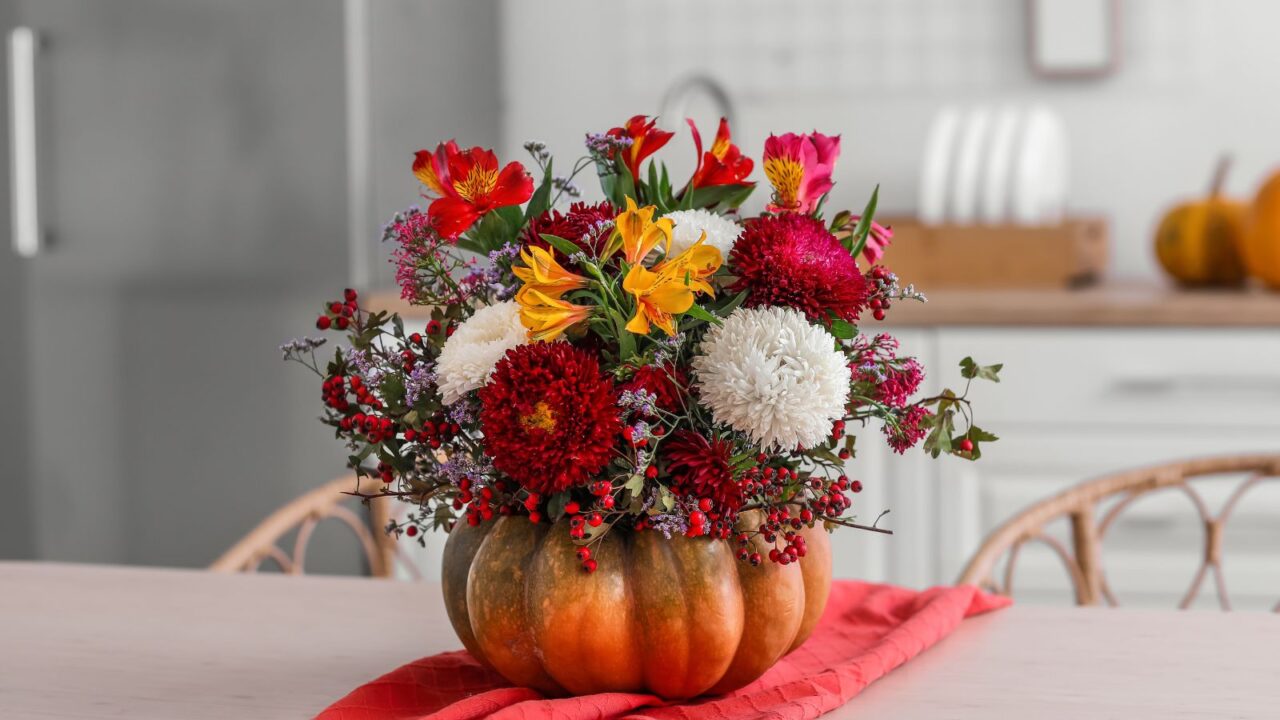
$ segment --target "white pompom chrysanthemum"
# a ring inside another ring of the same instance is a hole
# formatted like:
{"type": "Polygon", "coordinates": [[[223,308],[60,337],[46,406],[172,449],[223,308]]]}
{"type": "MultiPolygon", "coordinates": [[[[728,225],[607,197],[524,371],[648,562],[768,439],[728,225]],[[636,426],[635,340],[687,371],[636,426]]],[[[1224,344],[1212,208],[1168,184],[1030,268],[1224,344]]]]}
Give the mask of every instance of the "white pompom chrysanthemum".
{"type": "Polygon", "coordinates": [[[705,244],[719,249],[722,259],[727,259],[730,251],[743,229],[741,225],[715,213],[702,209],[670,212],[666,216],[674,222],[669,255],[674,256],[685,250],[697,242],[703,232],[707,233],[705,244]]]}
{"type": "Polygon", "coordinates": [[[844,416],[851,376],[846,357],[836,347],[836,339],[821,327],[810,323],[803,313],[789,307],[738,308],[721,325],[710,328],[703,341],[699,355],[692,360],[700,402],[710,409],[716,421],[748,434],[753,441],[768,449],[789,449],[814,446],[828,438],[834,421],[844,416]]]}
{"type": "Polygon", "coordinates": [[[455,331],[446,341],[437,360],[436,370],[438,387],[444,404],[452,404],[468,392],[484,385],[496,364],[508,350],[527,342],[527,330],[521,323],[518,304],[513,301],[506,301],[478,309],[473,315],[458,326],[455,331]]]}

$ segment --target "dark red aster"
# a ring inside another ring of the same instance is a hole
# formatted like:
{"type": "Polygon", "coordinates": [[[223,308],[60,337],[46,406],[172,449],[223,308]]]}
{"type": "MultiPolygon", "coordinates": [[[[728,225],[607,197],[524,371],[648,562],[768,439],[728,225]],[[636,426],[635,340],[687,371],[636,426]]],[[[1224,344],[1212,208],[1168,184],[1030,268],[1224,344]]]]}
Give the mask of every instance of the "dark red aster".
{"type": "Polygon", "coordinates": [[[567,343],[532,343],[513,348],[498,362],[488,384],[478,392],[482,405],[480,419],[486,454],[493,458],[493,465],[531,491],[546,495],[583,484],[607,465],[622,428],[616,404],[616,390],[612,381],[601,371],[596,355],[567,343]]]}
{"type": "Polygon", "coordinates": [[[733,477],[730,465],[732,454],[732,443],[723,439],[709,440],[700,434],[685,429],[675,433],[662,444],[661,449],[667,463],[667,471],[672,480],[672,488],[678,494],[699,499],[708,498],[720,509],[737,511],[745,501],[741,485],[733,477]]]}
{"type": "Polygon", "coordinates": [[[748,291],[745,306],[784,306],[800,309],[812,320],[824,320],[829,314],[850,322],[855,321],[868,300],[868,286],[849,252],[822,222],[807,215],[789,212],[778,215],[768,215],[749,220],[729,256],[730,271],[739,277],[731,292],[748,291]]]}
{"type": "Polygon", "coordinates": [[[643,390],[656,396],[656,404],[659,409],[668,412],[681,412],[687,402],[686,398],[689,381],[687,372],[679,367],[668,364],[662,367],[647,365],[639,367],[634,376],[620,386],[621,390],[634,392],[643,390]]]}
{"type": "Polygon", "coordinates": [[[551,249],[561,260],[568,261],[540,237],[544,233],[566,239],[583,249],[589,256],[599,257],[612,234],[613,222],[618,212],[609,202],[603,201],[597,204],[574,202],[565,213],[555,210],[545,211],[530,222],[522,237],[524,244],[551,249]]]}

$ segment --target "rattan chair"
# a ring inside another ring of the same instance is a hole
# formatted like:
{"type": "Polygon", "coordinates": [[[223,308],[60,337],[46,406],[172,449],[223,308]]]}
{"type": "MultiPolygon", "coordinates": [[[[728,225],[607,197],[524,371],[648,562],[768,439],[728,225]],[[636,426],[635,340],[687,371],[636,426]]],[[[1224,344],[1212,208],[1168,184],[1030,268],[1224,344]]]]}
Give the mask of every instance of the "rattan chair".
{"type": "Polygon", "coordinates": [[[345,525],[353,532],[361,546],[371,576],[382,578],[391,577],[396,560],[395,540],[384,532],[394,498],[377,498],[369,501],[367,511],[358,500],[347,494],[358,489],[368,492],[376,491],[371,480],[350,475],[330,482],[295,499],[274,512],[212,564],[210,570],[223,573],[256,572],[266,560],[272,561],[286,574],[303,575],[307,548],[316,527],[323,520],[332,519],[345,525]],[[282,541],[294,532],[291,553],[281,549],[282,541]]]}
{"type": "MultiPolygon", "coordinates": [[[[1186,609],[1196,600],[1206,576],[1212,572],[1219,604],[1225,611],[1231,608],[1221,563],[1223,531],[1238,503],[1250,489],[1266,480],[1280,478],[1280,455],[1206,458],[1150,467],[1097,478],[1079,485],[1029,507],[993,532],[970,560],[959,581],[1005,595],[1012,595],[1013,577],[1019,551],[1025,544],[1035,542],[1047,545],[1062,562],[1070,578],[1077,605],[1119,605],[1106,580],[1100,550],[1107,533],[1120,514],[1138,498],[1163,488],[1186,494],[1204,526],[1203,559],[1178,607],[1186,609]],[[1233,490],[1217,513],[1212,513],[1204,499],[1189,481],[1197,477],[1245,473],[1245,479],[1233,490]],[[1069,545],[1045,532],[1048,523],[1064,518],[1070,525],[1069,545]],[[1005,560],[1001,583],[995,581],[996,568],[1002,556],[1005,560]],[[1106,501],[1112,501],[1103,513],[1100,506],[1106,501]]],[[[1279,603],[1272,609],[1280,613],[1279,603]]]]}

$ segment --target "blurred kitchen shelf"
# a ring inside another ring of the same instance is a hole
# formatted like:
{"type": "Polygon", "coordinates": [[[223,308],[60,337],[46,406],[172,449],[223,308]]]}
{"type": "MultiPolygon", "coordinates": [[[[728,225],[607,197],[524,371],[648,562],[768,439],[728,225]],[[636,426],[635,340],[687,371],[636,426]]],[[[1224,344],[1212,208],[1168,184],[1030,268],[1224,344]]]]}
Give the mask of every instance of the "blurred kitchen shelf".
{"type": "MultiPolygon", "coordinates": [[[[995,289],[989,290],[947,289],[932,291],[921,287],[929,299],[928,303],[898,302],[890,310],[886,326],[1098,326],[1267,327],[1280,326],[1280,294],[1259,289],[1182,289],[1154,282],[1128,283],[1108,283],[1080,289],[995,289]]],[[[864,330],[872,326],[864,322],[864,330]]]]}
{"type": "MultiPolygon", "coordinates": [[[[1108,283],[1080,289],[992,289],[986,290],[921,288],[930,300],[926,303],[900,301],[893,306],[884,325],[892,327],[973,326],[1033,326],[1084,327],[1102,326],[1235,327],[1280,327],[1280,293],[1256,289],[1182,289],[1154,282],[1126,283],[1108,283]]],[[[400,299],[397,292],[389,291],[370,295],[369,309],[397,311],[407,319],[429,319],[429,308],[412,306],[400,299]]],[[[882,324],[866,319],[862,329],[871,330],[882,324]]]]}

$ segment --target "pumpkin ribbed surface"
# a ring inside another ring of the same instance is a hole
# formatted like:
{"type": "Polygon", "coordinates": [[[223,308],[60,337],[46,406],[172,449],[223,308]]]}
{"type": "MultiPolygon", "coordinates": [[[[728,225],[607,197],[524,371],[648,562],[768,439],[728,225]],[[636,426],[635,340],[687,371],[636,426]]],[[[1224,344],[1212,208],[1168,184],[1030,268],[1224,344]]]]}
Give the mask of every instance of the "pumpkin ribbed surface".
{"type": "Polygon", "coordinates": [[[730,691],[751,682],[809,636],[823,610],[830,587],[830,546],[825,530],[804,528],[808,552],[798,563],[783,566],[768,561],[757,568],[736,560],[730,543],[702,538],[666,537],[654,531],[613,530],[593,547],[599,568],[593,573],[583,573],[565,520],[555,525],[530,523],[526,518],[506,517],[472,526],[459,522],[445,546],[443,565],[443,589],[449,617],[466,650],[514,683],[554,694],[582,694],[612,691],[647,692],[673,699],[730,691]]]}
{"type": "Polygon", "coordinates": [[[1245,204],[1222,198],[1215,197],[1207,200],[1179,205],[1164,216],[1156,232],[1156,254],[1161,264],[1172,277],[1185,285],[1238,285],[1245,280],[1245,267],[1240,255],[1240,246],[1244,238],[1247,209],[1245,204]]]}
{"type": "Polygon", "coordinates": [[[1280,290],[1280,173],[1276,173],[1264,184],[1257,194],[1250,213],[1248,231],[1241,244],[1241,249],[1248,272],[1272,288],[1280,290]]]}

